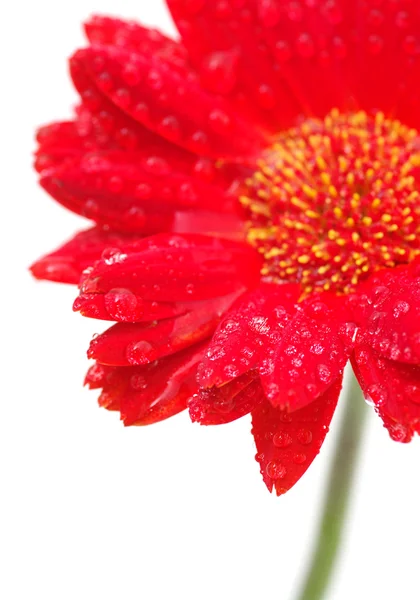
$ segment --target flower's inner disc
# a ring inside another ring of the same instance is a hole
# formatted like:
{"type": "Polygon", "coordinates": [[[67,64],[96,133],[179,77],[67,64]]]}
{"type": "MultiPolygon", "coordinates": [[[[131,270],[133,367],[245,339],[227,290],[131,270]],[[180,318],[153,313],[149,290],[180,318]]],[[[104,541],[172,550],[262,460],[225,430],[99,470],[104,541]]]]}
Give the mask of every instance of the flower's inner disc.
{"type": "Polygon", "coordinates": [[[246,180],[241,201],[249,216],[247,239],[264,257],[263,276],[270,281],[299,281],[306,291],[334,290],[343,293],[350,292],[359,281],[381,268],[407,263],[420,253],[420,207],[419,196],[420,160],[420,139],[417,131],[406,127],[398,121],[386,119],[381,112],[369,117],[364,111],[353,114],[341,114],[335,109],[323,120],[307,119],[299,126],[279,135],[276,142],[258,163],[258,169],[250,179],[246,180]]]}

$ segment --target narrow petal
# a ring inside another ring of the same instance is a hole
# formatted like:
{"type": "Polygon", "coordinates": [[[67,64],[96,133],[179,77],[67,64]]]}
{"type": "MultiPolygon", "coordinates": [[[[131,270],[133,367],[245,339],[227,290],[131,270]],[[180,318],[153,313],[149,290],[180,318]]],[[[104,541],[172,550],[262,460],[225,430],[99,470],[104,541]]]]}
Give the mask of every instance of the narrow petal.
{"type": "Polygon", "coordinates": [[[34,263],[30,268],[34,276],[38,279],[42,279],[64,283],[78,284],[83,271],[100,259],[106,249],[111,248],[117,250],[125,246],[134,239],[130,236],[106,230],[99,227],[95,227],[90,229],[77,233],[72,239],[56,250],[44,256],[34,263]]]}
{"type": "Polygon", "coordinates": [[[267,400],[253,411],[252,429],[257,449],[256,458],[260,465],[263,478],[269,490],[275,488],[277,495],[285,494],[303,475],[319,452],[325,437],[339,397],[342,381],[341,376],[325,393],[312,403],[292,413],[285,410],[273,407],[267,400]]]}
{"type": "Polygon", "coordinates": [[[214,335],[199,370],[199,377],[200,385],[204,387],[220,386],[259,366],[264,369],[265,359],[273,348],[278,344],[285,326],[296,310],[295,305],[300,294],[300,289],[298,285],[281,285],[261,284],[256,290],[248,293],[239,299],[221,322],[214,335]]]}
{"type": "Polygon", "coordinates": [[[131,323],[157,321],[185,314],[194,309],[194,303],[184,303],[145,301],[142,296],[134,294],[129,290],[125,288],[115,288],[103,294],[80,294],[74,303],[73,310],[79,312],[86,317],[109,321],[126,322],[131,323]]]}
{"type": "Polygon", "coordinates": [[[190,151],[214,158],[230,158],[236,161],[240,158],[253,157],[264,144],[264,139],[248,124],[240,119],[228,104],[222,99],[207,93],[200,87],[199,82],[193,72],[181,74],[162,58],[130,52],[122,48],[100,45],[77,51],[71,60],[71,71],[76,87],[81,94],[85,93],[87,79],[89,87],[93,84],[98,91],[133,119],[164,138],[190,151]]]}
{"type": "Polygon", "coordinates": [[[316,297],[300,303],[294,316],[289,321],[276,348],[268,360],[264,370],[260,370],[261,379],[268,399],[276,406],[294,411],[307,405],[326,392],[334,382],[341,379],[344,368],[353,347],[353,339],[356,328],[345,308],[342,298],[327,294],[321,294],[316,297]]]}
{"type": "Polygon", "coordinates": [[[197,385],[195,377],[196,368],[204,349],[203,345],[197,345],[145,366],[133,367],[118,367],[95,364],[89,370],[86,379],[86,384],[92,389],[103,388],[98,403],[109,410],[119,410],[125,425],[146,425],[158,422],[168,418],[180,412],[186,408],[187,402],[197,390],[197,385]]]}
{"type": "Polygon", "coordinates": [[[93,359],[102,364],[118,366],[129,366],[149,364],[162,357],[176,353],[209,337],[213,332],[221,317],[235,299],[235,294],[219,298],[213,299],[200,304],[187,314],[157,322],[145,323],[118,323],[102,334],[93,339],[88,350],[88,357],[93,359]]]}
{"type": "Polygon", "coordinates": [[[96,141],[89,131],[85,131],[76,120],[75,121],[57,122],[41,127],[37,132],[36,140],[39,146],[35,156],[35,168],[39,173],[47,169],[59,166],[72,161],[79,156],[97,149],[96,141]]]}
{"type": "Polygon", "coordinates": [[[414,433],[420,433],[420,366],[416,365],[404,364],[381,357],[367,345],[360,345],[356,350],[352,359],[352,364],[360,385],[367,400],[372,404],[379,415],[393,440],[401,442],[409,442],[414,433]]]}
{"type": "Polygon", "coordinates": [[[63,203],[66,197],[71,199],[72,204],[67,206],[79,214],[85,215],[90,204],[91,218],[99,222],[116,226],[129,230],[136,230],[138,226],[135,216],[141,214],[146,221],[160,215],[172,215],[176,211],[204,210],[208,212],[234,212],[234,199],[228,196],[227,190],[232,182],[227,181],[224,188],[205,180],[193,171],[193,163],[179,164],[168,162],[163,156],[145,157],[143,153],[114,150],[109,150],[81,155],[72,161],[67,161],[58,168],[50,169],[43,173],[40,182],[46,190],[63,203]]]}
{"type": "Polygon", "coordinates": [[[113,289],[124,288],[148,301],[165,302],[188,302],[221,296],[255,284],[259,277],[260,259],[256,252],[246,244],[199,235],[170,235],[162,234],[140,240],[137,244],[96,264],[93,270],[87,274],[82,286],[82,293],[106,293],[113,289]]]}
{"type": "Polygon", "coordinates": [[[217,425],[231,422],[253,411],[264,399],[264,392],[258,379],[258,375],[255,371],[251,371],[219,388],[215,387],[207,389],[201,388],[197,394],[191,399],[188,406],[191,418],[193,422],[198,422],[202,425],[217,425]]]}

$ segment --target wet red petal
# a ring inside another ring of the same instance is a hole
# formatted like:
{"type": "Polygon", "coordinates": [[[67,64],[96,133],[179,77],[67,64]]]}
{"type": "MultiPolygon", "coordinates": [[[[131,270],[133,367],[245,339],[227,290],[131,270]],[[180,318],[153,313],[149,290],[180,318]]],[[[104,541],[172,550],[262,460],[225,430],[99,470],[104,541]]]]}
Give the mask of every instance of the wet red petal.
{"type": "Polygon", "coordinates": [[[147,365],[135,367],[119,367],[96,364],[89,369],[85,383],[92,389],[103,388],[99,401],[100,405],[110,410],[119,410],[125,425],[146,425],[158,422],[173,416],[186,408],[187,402],[197,390],[197,385],[195,375],[197,365],[202,355],[204,347],[202,343],[147,365]]]}
{"type": "Polygon", "coordinates": [[[210,95],[201,88],[193,72],[181,74],[166,61],[153,56],[134,53],[114,46],[96,46],[77,51],[71,61],[71,71],[74,82],[79,92],[84,93],[86,86],[86,80],[124,112],[138,122],[170,141],[193,152],[215,158],[231,158],[237,161],[241,157],[255,156],[264,144],[264,140],[250,125],[243,122],[223,99],[210,95]]]}
{"type": "Polygon", "coordinates": [[[99,363],[118,366],[143,365],[150,363],[164,356],[170,355],[205,339],[211,335],[224,313],[236,298],[237,293],[220,298],[216,298],[196,305],[192,311],[180,316],[146,324],[140,323],[118,323],[102,334],[92,340],[87,357],[95,359],[99,363]]]}
{"type": "Polygon", "coordinates": [[[56,190],[57,200],[65,194],[73,200],[72,210],[84,215],[91,205],[90,216],[98,222],[111,222],[127,229],[137,229],[136,214],[143,214],[144,219],[153,218],[154,214],[165,214],[177,211],[204,210],[208,212],[233,212],[233,198],[227,196],[227,186],[232,182],[226,182],[226,189],[205,181],[192,173],[193,169],[191,164],[181,165],[171,164],[162,157],[144,157],[144,153],[113,150],[91,153],[43,173],[41,183],[51,194],[56,190]]]}
{"type": "Polygon", "coordinates": [[[413,263],[407,267],[389,269],[380,272],[363,286],[358,293],[349,298],[349,302],[355,314],[360,319],[360,327],[358,337],[373,347],[378,354],[392,360],[416,364],[420,363],[420,269],[417,263],[413,263]]]}
{"type": "Polygon", "coordinates": [[[157,30],[145,27],[133,21],[125,21],[120,19],[112,18],[106,16],[94,15],[85,24],[85,32],[91,44],[109,45],[114,46],[142,54],[149,54],[158,56],[163,58],[175,68],[181,69],[185,69],[187,60],[187,54],[185,48],[179,43],[167,37],[157,30]]]}
{"type": "Polygon", "coordinates": [[[130,290],[123,288],[115,288],[104,294],[82,294],[74,301],[73,310],[79,312],[86,317],[109,321],[126,322],[132,323],[139,322],[148,322],[156,320],[160,320],[184,314],[191,311],[194,303],[183,303],[146,301],[140,296],[133,294],[130,290]]]}
{"type": "Polygon", "coordinates": [[[249,413],[257,407],[264,400],[264,394],[256,372],[252,371],[241,376],[219,388],[200,389],[198,393],[191,399],[188,406],[191,418],[193,422],[198,422],[203,425],[215,425],[229,423],[249,413]]]}
{"type": "Polygon", "coordinates": [[[253,411],[253,433],[257,449],[256,458],[260,465],[263,478],[269,490],[275,489],[278,495],[285,493],[302,477],[320,450],[326,434],[337,403],[342,383],[341,376],[323,395],[310,404],[292,413],[273,407],[267,400],[253,411]]]}
{"type": "Polygon", "coordinates": [[[125,253],[118,253],[96,264],[94,268],[87,276],[82,285],[82,293],[104,293],[117,288],[127,289],[146,300],[164,302],[187,302],[220,296],[253,284],[258,280],[260,263],[257,253],[246,244],[199,235],[168,235],[162,234],[140,240],[135,249],[128,247],[125,253]]]}
{"type": "Polygon", "coordinates": [[[309,404],[325,392],[336,380],[341,378],[346,363],[353,347],[353,339],[356,329],[345,309],[342,298],[327,294],[322,294],[301,303],[296,313],[289,321],[275,349],[267,360],[264,370],[259,370],[266,395],[273,405],[295,411],[309,404]]]}
{"type": "Polygon", "coordinates": [[[40,128],[37,133],[37,141],[39,147],[36,153],[35,168],[38,172],[71,162],[80,155],[91,151],[97,149],[97,145],[92,135],[82,129],[76,121],[70,121],[66,122],[58,122],[47,125],[40,128]]]}
{"type": "Polygon", "coordinates": [[[404,364],[381,357],[366,344],[357,348],[352,359],[353,367],[365,397],[374,405],[376,411],[383,421],[392,439],[402,442],[409,442],[415,432],[420,433],[420,366],[404,364]]]}
{"type": "Polygon", "coordinates": [[[259,367],[264,371],[266,360],[269,356],[270,350],[278,344],[287,322],[296,309],[295,305],[300,294],[300,289],[298,285],[278,285],[262,284],[255,290],[245,295],[239,299],[221,322],[214,335],[199,370],[199,380],[202,387],[220,386],[252,369],[259,367]]]}
{"type": "Polygon", "coordinates": [[[56,250],[35,262],[31,267],[32,274],[37,278],[64,283],[78,284],[83,271],[100,259],[105,249],[109,248],[118,249],[125,246],[133,240],[132,236],[105,230],[99,227],[95,227],[76,234],[72,239],[56,250]]]}
{"type": "Polygon", "coordinates": [[[262,12],[254,1],[248,2],[190,2],[186,0],[168,0],[168,4],[191,59],[199,74],[201,84],[211,92],[223,95],[242,113],[263,126],[266,130],[276,132],[281,128],[289,126],[302,111],[302,106],[292,90],[282,75],[276,55],[270,52],[267,43],[266,14],[271,11],[271,25],[275,11],[279,10],[279,3],[262,1],[262,12]]]}

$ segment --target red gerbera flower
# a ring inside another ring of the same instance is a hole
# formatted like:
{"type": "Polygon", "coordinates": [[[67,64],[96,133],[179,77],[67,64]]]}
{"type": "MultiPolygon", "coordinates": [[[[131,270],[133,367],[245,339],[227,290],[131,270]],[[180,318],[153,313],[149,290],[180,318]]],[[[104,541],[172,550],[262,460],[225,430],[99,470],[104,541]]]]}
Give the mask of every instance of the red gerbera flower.
{"type": "Polygon", "coordinates": [[[89,387],[101,389],[100,405],[120,412],[124,423],[142,425],[162,420],[188,407],[193,421],[221,425],[251,412],[259,462],[265,483],[280,495],[296,483],[320,450],[339,396],[345,364],[350,360],[365,396],[370,399],[393,439],[407,443],[420,429],[420,241],[419,166],[420,7],[412,1],[290,0],[167,0],[182,40],[175,41],[132,22],[94,16],[85,26],[89,44],[70,59],[71,76],[82,100],[73,121],[52,124],[39,130],[36,166],[43,186],[63,206],[94,221],[95,225],[31,267],[36,277],[82,285],[74,309],[89,317],[117,322],[92,341],[87,355],[96,361],[85,379],[89,387]]]}

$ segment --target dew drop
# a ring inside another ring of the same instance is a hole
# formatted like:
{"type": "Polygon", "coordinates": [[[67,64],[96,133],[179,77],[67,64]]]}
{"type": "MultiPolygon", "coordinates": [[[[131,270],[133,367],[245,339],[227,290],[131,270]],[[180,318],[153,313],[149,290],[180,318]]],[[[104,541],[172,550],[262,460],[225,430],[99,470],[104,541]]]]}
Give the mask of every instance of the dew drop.
{"type": "Polygon", "coordinates": [[[167,138],[172,141],[176,141],[180,139],[181,135],[181,130],[180,125],[176,117],[172,116],[168,116],[163,118],[159,126],[159,130],[162,136],[167,138]]]}
{"type": "Polygon", "coordinates": [[[380,406],[386,401],[387,397],[387,391],[382,385],[378,384],[371,384],[366,390],[366,401],[369,405],[380,406]]]}
{"type": "Polygon", "coordinates": [[[285,467],[281,462],[277,461],[271,461],[267,464],[266,468],[266,472],[268,476],[272,479],[283,479],[286,475],[287,472],[285,467]]]}
{"type": "Polygon", "coordinates": [[[264,27],[269,28],[275,27],[279,23],[281,16],[281,8],[278,2],[274,0],[259,0],[258,5],[258,15],[261,22],[264,27]]]}
{"type": "Polygon", "coordinates": [[[308,34],[301,34],[298,38],[296,42],[296,48],[299,55],[305,58],[309,58],[313,56],[315,51],[314,43],[311,38],[308,34]]]}
{"type": "Polygon", "coordinates": [[[229,129],[231,124],[231,120],[229,116],[223,111],[219,109],[214,109],[216,110],[212,110],[209,116],[209,123],[211,127],[216,133],[220,134],[224,134],[229,129]]]}
{"type": "Polygon", "coordinates": [[[128,362],[132,365],[143,365],[149,363],[152,359],[153,347],[148,341],[142,340],[143,341],[134,342],[129,344],[126,349],[126,355],[128,362]]]}
{"type": "Polygon", "coordinates": [[[121,250],[117,248],[107,248],[103,250],[101,257],[107,265],[111,265],[123,262],[127,257],[127,255],[121,252],[121,250]]]}
{"type": "Polygon", "coordinates": [[[265,110],[269,110],[274,108],[276,104],[276,96],[272,88],[267,85],[263,84],[258,87],[257,94],[257,101],[260,106],[265,110]]]}
{"type": "Polygon", "coordinates": [[[327,365],[323,364],[319,364],[316,369],[317,373],[317,375],[320,381],[326,384],[330,383],[332,376],[331,371],[327,365]]]}
{"type": "Polygon", "coordinates": [[[404,314],[408,313],[410,309],[410,305],[408,302],[404,301],[398,301],[395,305],[393,310],[393,314],[394,318],[397,318],[404,314]]]}
{"type": "Polygon", "coordinates": [[[291,57],[292,53],[289,44],[285,41],[281,40],[276,43],[275,48],[275,53],[277,60],[281,63],[287,62],[291,57]]]}
{"type": "Polygon", "coordinates": [[[273,437],[272,441],[275,446],[279,448],[286,448],[290,446],[293,442],[292,438],[289,434],[282,432],[279,433],[276,433],[273,437]]]}
{"type": "Polygon", "coordinates": [[[147,381],[144,375],[138,374],[134,374],[130,379],[130,384],[132,388],[133,389],[137,391],[144,390],[147,386],[147,381]]]}
{"type": "Polygon", "coordinates": [[[375,35],[370,35],[368,39],[368,46],[369,52],[373,55],[379,55],[383,49],[384,43],[383,39],[379,36],[375,35]]]}
{"type": "Polygon", "coordinates": [[[299,442],[303,445],[308,445],[312,442],[313,436],[312,432],[308,429],[302,428],[297,433],[297,438],[299,442]]]}
{"type": "Polygon", "coordinates": [[[119,321],[133,322],[136,317],[136,311],[138,302],[136,297],[130,290],[121,288],[115,288],[106,293],[104,297],[105,308],[112,319],[119,321]]]}
{"type": "Polygon", "coordinates": [[[306,454],[302,453],[298,453],[293,456],[293,462],[296,464],[302,464],[306,462],[307,458],[306,454]]]}
{"type": "Polygon", "coordinates": [[[200,74],[201,82],[204,87],[214,93],[223,95],[227,95],[231,93],[236,85],[238,73],[238,54],[235,52],[229,52],[215,52],[207,56],[205,60],[201,63],[200,74]]]}
{"type": "Polygon", "coordinates": [[[409,432],[406,426],[405,426],[401,424],[394,424],[390,426],[389,425],[388,429],[390,436],[394,441],[401,442],[405,442],[409,440],[410,438],[409,432]]]}

